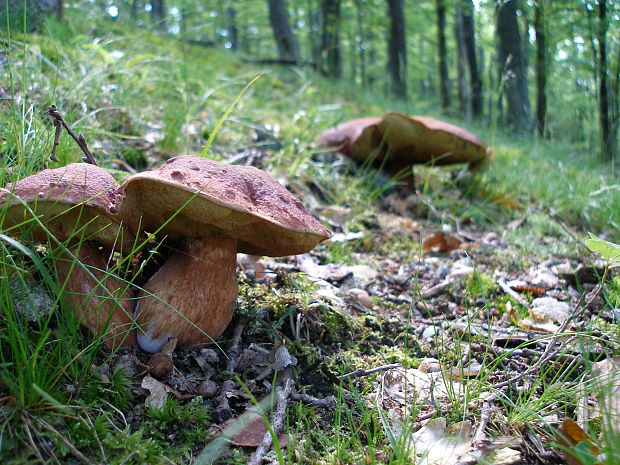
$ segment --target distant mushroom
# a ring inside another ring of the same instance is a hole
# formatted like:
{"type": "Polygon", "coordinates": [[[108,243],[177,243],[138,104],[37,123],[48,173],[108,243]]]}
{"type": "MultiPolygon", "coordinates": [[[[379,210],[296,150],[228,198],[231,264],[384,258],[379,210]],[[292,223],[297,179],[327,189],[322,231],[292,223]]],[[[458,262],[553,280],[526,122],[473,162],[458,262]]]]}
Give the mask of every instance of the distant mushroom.
{"type": "Polygon", "coordinates": [[[409,116],[399,113],[387,113],[381,118],[361,118],[344,123],[323,133],[319,140],[319,145],[325,147],[335,147],[340,145],[343,138],[347,141],[340,151],[360,162],[365,162],[373,157],[376,164],[382,164],[390,173],[395,173],[414,164],[430,163],[438,165],[461,163],[468,163],[473,167],[482,165],[487,157],[488,147],[471,133],[460,127],[431,117],[409,116]]]}
{"type": "Polygon", "coordinates": [[[364,130],[368,127],[376,126],[381,120],[381,118],[375,117],[367,117],[352,120],[342,123],[324,132],[320,137],[318,143],[319,147],[330,147],[339,148],[340,152],[346,155],[352,155],[352,145],[360,136],[364,130]]]}
{"type": "Polygon", "coordinates": [[[230,165],[198,157],[180,156],[169,160],[157,170],[131,176],[119,189],[124,198],[119,214],[136,233],[142,230],[152,233],[160,229],[162,234],[177,241],[179,248],[144,286],[138,297],[136,319],[140,326],[137,337],[139,346],[147,352],[158,352],[169,337],[178,337],[178,347],[186,347],[209,343],[218,338],[232,319],[238,288],[236,277],[236,253],[240,252],[256,255],[282,256],[307,252],[332,234],[304,208],[302,203],[266,172],[253,167],[230,165]]]}
{"type": "Polygon", "coordinates": [[[45,170],[6,186],[0,194],[0,207],[6,211],[0,228],[8,234],[16,235],[22,232],[30,232],[34,241],[43,242],[48,240],[48,232],[61,241],[65,241],[68,252],[61,255],[55,263],[58,278],[66,284],[64,299],[67,304],[78,312],[81,323],[98,336],[105,331],[106,343],[109,347],[135,344],[135,332],[132,327],[133,304],[127,284],[117,277],[106,272],[108,255],[112,249],[120,250],[131,245],[133,237],[114,216],[117,210],[116,181],[107,171],[92,164],[75,163],[59,168],[45,170]],[[36,215],[45,228],[40,227],[29,210],[36,215]],[[74,262],[72,255],[83,264],[83,268],[74,262]]]}

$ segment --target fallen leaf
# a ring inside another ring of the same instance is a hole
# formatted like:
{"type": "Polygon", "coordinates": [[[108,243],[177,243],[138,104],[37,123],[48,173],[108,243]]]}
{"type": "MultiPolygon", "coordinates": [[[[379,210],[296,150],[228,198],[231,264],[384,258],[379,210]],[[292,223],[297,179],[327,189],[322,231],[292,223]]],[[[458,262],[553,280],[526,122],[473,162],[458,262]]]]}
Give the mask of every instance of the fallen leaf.
{"type": "MultiPolygon", "coordinates": [[[[248,423],[233,436],[232,441],[233,445],[244,447],[256,447],[261,443],[263,438],[268,431],[267,426],[263,417],[257,413],[251,413],[247,419],[248,423]]],[[[278,441],[280,448],[285,448],[288,441],[288,436],[285,432],[278,435],[278,441]]]]}
{"type": "Polygon", "coordinates": [[[166,401],[168,392],[172,392],[173,390],[163,383],[148,375],[143,378],[141,385],[142,388],[148,390],[150,394],[147,397],[145,401],[145,405],[157,409],[161,409],[166,401]]]}
{"type": "Polygon", "coordinates": [[[562,453],[568,465],[593,465],[600,462],[594,460],[600,453],[593,440],[577,423],[570,419],[565,419],[562,423],[558,430],[557,442],[562,446],[562,453]]]}

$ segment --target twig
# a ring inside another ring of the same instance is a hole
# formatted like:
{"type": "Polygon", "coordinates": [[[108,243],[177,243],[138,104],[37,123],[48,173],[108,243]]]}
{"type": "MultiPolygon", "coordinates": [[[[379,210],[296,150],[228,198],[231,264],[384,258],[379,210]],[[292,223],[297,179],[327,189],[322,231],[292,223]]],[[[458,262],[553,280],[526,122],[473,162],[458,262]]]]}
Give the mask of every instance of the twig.
{"type": "Polygon", "coordinates": [[[424,299],[432,298],[440,294],[455,281],[452,279],[447,279],[435,285],[420,291],[420,296],[424,299]]]}
{"type": "Polygon", "coordinates": [[[97,163],[87,146],[84,136],[81,134],[77,135],[65,121],[55,105],[51,105],[46,112],[53,119],[56,130],[53,148],[52,151],[52,160],[58,161],[55,156],[55,152],[58,141],[60,130],[60,126],[62,125],[68,133],[76,142],[84,154],[83,161],[90,164],[97,165],[97,163]]]}
{"type": "Polygon", "coordinates": [[[506,282],[503,278],[497,281],[498,284],[506,294],[510,295],[513,298],[521,305],[529,309],[529,302],[512,289],[506,282]]]}
{"type": "Polygon", "coordinates": [[[243,331],[248,320],[244,317],[240,317],[236,327],[235,328],[231,345],[228,350],[228,359],[226,367],[226,370],[232,372],[235,370],[237,364],[237,360],[239,353],[239,344],[240,346],[243,331]]]}
{"type": "Polygon", "coordinates": [[[307,394],[292,392],[289,398],[293,401],[296,401],[321,408],[328,409],[333,409],[336,405],[335,398],[332,396],[323,399],[314,397],[307,394]]]}
{"type": "Polygon", "coordinates": [[[350,378],[365,376],[369,375],[373,373],[402,367],[402,364],[396,363],[394,364],[385,365],[366,370],[362,368],[358,369],[354,371],[338,377],[338,380],[342,380],[350,378]]]}
{"type": "MultiPolygon", "coordinates": [[[[288,401],[293,389],[293,380],[292,378],[293,368],[288,366],[283,372],[283,386],[276,388],[277,396],[277,404],[273,414],[271,425],[276,440],[278,435],[283,429],[286,413],[286,409],[288,401]]],[[[270,448],[272,443],[272,436],[269,430],[264,436],[261,442],[254,453],[247,462],[248,465],[260,465],[264,455],[270,448]]]]}
{"type": "Polygon", "coordinates": [[[491,402],[494,400],[495,396],[491,396],[485,400],[480,413],[480,421],[468,453],[467,454],[467,458],[457,461],[455,465],[472,465],[477,464],[484,455],[488,447],[490,442],[487,438],[486,431],[493,409],[491,402]]]}
{"type": "MultiPolygon", "coordinates": [[[[228,394],[235,389],[236,385],[235,381],[229,379],[223,382],[221,392],[218,398],[218,405],[213,411],[213,416],[214,420],[220,423],[226,421],[232,417],[232,412],[228,400],[228,394]]],[[[230,372],[234,372],[238,361],[239,349],[243,331],[247,322],[247,318],[241,316],[234,331],[233,338],[227,354],[228,358],[226,366],[226,370],[230,372]]]]}

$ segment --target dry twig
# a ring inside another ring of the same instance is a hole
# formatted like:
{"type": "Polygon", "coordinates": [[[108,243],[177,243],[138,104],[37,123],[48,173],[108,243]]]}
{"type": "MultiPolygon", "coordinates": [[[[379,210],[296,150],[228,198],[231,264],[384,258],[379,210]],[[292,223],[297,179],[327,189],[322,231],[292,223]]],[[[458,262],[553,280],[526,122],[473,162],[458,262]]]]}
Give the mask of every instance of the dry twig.
{"type": "MultiPolygon", "coordinates": [[[[283,386],[276,388],[277,398],[277,404],[273,414],[271,425],[276,440],[279,433],[283,431],[286,414],[286,409],[289,398],[293,390],[292,367],[288,367],[283,372],[283,386]]],[[[270,448],[273,440],[271,432],[269,430],[264,436],[261,442],[254,453],[248,461],[248,465],[259,465],[262,461],[263,456],[270,448]]]]}
{"type": "Polygon", "coordinates": [[[402,367],[402,364],[395,363],[397,364],[393,364],[385,365],[366,370],[362,368],[358,369],[354,371],[338,377],[338,380],[342,380],[350,378],[365,376],[378,372],[402,367]]]}
{"type": "Polygon", "coordinates": [[[94,157],[88,148],[84,136],[81,134],[77,135],[65,121],[55,105],[51,105],[46,112],[53,120],[55,128],[55,134],[51,157],[52,161],[58,161],[56,154],[56,149],[58,144],[60,133],[60,127],[63,126],[68,133],[76,142],[84,154],[83,161],[90,164],[97,165],[97,163],[94,157]]]}

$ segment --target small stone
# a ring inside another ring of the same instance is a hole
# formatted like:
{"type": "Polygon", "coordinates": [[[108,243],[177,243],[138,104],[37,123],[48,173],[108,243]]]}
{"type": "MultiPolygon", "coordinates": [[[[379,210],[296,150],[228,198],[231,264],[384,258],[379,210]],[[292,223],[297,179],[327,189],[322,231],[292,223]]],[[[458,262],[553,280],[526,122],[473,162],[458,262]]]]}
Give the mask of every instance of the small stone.
{"type": "Polygon", "coordinates": [[[172,371],[174,366],[172,359],[169,355],[159,352],[150,357],[147,363],[148,369],[149,374],[153,377],[157,379],[161,379],[169,375],[172,371]]]}
{"type": "Polygon", "coordinates": [[[200,354],[204,357],[205,361],[211,364],[216,364],[220,361],[217,351],[216,351],[212,349],[205,348],[200,350],[200,354]]]}
{"type": "Polygon", "coordinates": [[[216,395],[218,388],[217,384],[211,380],[205,380],[198,385],[196,389],[196,393],[206,399],[212,398],[216,395]]]}
{"type": "Polygon", "coordinates": [[[354,297],[355,301],[364,307],[370,309],[374,306],[371,298],[367,291],[357,288],[353,288],[348,291],[352,297],[354,297]]]}

